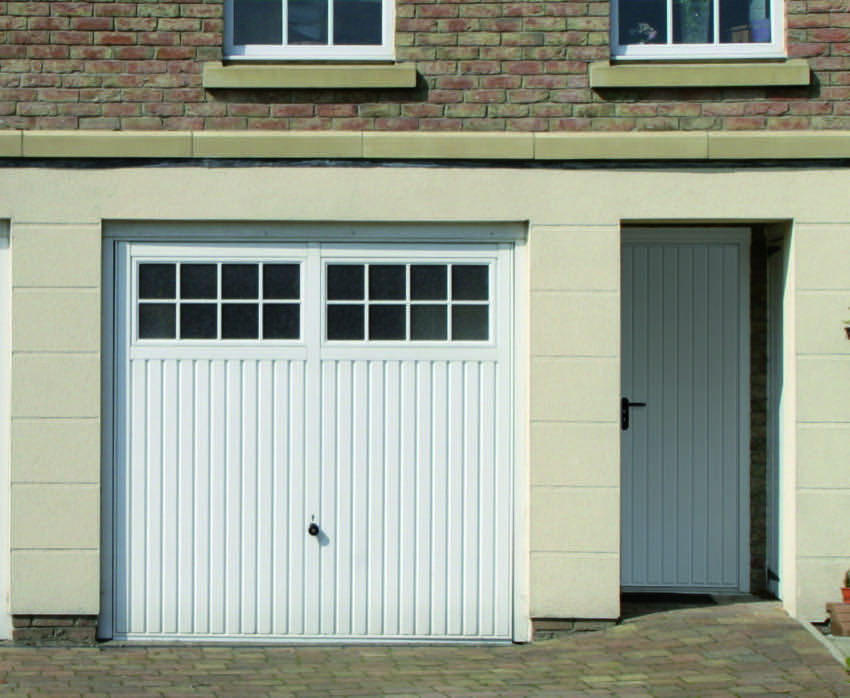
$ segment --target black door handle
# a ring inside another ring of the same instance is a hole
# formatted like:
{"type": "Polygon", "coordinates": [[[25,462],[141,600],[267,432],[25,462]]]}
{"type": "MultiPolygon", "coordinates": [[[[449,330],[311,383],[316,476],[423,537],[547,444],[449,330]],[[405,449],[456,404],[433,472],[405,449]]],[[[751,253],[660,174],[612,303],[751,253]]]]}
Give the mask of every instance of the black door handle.
{"type": "Polygon", "coordinates": [[[621,398],[621,428],[623,431],[628,430],[630,422],[630,407],[644,407],[648,404],[645,402],[632,402],[626,397],[621,398]]]}
{"type": "Polygon", "coordinates": [[[308,531],[309,535],[314,536],[318,536],[320,530],[319,526],[315,523],[311,523],[308,528],[308,531]]]}

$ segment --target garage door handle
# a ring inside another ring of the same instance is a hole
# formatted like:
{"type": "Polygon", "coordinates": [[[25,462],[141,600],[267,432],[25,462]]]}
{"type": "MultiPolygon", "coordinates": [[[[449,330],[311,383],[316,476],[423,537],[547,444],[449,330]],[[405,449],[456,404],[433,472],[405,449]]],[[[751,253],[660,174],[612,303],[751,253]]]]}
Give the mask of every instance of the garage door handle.
{"type": "Polygon", "coordinates": [[[624,431],[628,430],[630,422],[630,407],[644,407],[648,404],[645,402],[630,402],[626,396],[621,399],[621,429],[624,431]]]}
{"type": "Polygon", "coordinates": [[[315,523],[311,523],[308,528],[308,533],[312,536],[318,536],[320,530],[319,526],[315,523]]]}

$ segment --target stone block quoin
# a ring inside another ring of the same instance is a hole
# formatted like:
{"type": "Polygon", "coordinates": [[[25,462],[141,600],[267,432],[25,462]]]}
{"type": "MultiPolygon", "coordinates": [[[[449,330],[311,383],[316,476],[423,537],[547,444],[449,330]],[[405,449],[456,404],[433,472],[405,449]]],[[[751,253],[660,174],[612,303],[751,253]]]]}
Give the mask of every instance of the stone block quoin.
{"type": "Polygon", "coordinates": [[[844,0],[786,0],[788,56],[807,59],[814,73],[810,87],[617,89],[595,90],[589,87],[588,64],[609,58],[609,2],[599,1],[396,0],[396,60],[415,63],[420,78],[416,89],[248,89],[204,90],[201,75],[203,62],[222,60],[223,2],[219,0],[188,2],[0,2],[0,129],[200,130],[204,129],[522,131],[746,130],[850,129],[850,13],[844,0]]]}

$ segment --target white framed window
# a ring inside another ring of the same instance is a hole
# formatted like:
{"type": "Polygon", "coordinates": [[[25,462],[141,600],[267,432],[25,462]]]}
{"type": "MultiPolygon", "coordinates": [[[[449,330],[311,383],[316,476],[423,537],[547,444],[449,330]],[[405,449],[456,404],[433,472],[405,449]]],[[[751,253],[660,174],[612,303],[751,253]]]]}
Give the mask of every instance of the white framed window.
{"type": "Polygon", "coordinates": [[[225,52],[228,59],[389,60],[393,58],[393,0],[225,0],[225,52]]]}
{"type": "Polygon", "coordinates": [[[612,53],[618,59],[671,59],[774,58],[784,56],[783,7],[782,0],[612,0],[612,53]]]}

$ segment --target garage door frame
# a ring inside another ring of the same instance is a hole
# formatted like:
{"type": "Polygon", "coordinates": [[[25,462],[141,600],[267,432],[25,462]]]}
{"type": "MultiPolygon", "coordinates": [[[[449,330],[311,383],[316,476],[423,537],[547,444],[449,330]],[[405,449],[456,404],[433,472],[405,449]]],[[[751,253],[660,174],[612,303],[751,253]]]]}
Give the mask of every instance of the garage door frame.
{"type": "Polygon", "coordinates": [[[252,223],[244,224],[216,223],[157,223],[118,222],[104,224],[103,271],[103,400],[101,609],[98,635],[105,640],[113,635],[113,466],[115,454],[116,394],[114,387],[116,351],[116,305],[115,258],[118,242],[223,243],[284,243],[288,242],[429,244],[440,243],[511,243],[513,249],[511,357],[510,368],[514,410],[511,456],[513,463],[514,502],[512,554],[513,640],[523,642],[532,639],[529,613],[529,518],[528,434],[528,339],[526,330],[528,313],[528,283],[525,239],[527,227],[521,223],[405,224],[252,223]]]}

